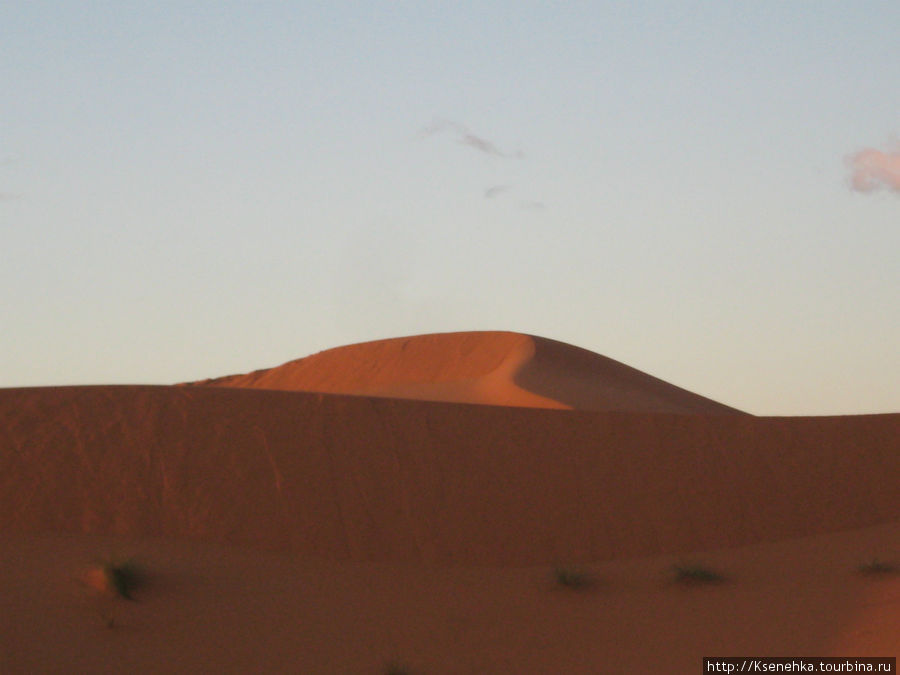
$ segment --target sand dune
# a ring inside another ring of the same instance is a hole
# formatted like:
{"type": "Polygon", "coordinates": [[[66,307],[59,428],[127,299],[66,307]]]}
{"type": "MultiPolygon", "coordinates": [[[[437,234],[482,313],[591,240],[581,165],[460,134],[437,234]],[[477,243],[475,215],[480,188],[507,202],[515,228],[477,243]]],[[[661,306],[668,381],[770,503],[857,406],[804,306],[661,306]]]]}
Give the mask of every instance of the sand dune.
{"type": "Polygon", "coordinates": [[[900,518],[898,434],[900,415],[811,418],[758,418],[740,415],[676,415],[567,411],[210,387],[74,387],[0,391],[0,428],[4,429],[0,459],[0,529],[193,538],[338,559],[452,562],[475,564],[538,564],[562,559],[587,561],[739,545],[871,525],[900,518]]]}
{"type": "Polygon", "coordinates": [[[401,339],[340,348],[265,371],[188,386],[112,386],[0,389],[0,673],[223,672],[385,673],[392,660],[412,673],[695,673],[705,655],[893,656],[900,631],[900,574],[860,575],[855,567],[868,561],[900,562],[900,414],[834,417],[768,418],[745,415],[588,352],[547,340],[509,333],[469,333],[401,339]],[[97,561],[135,557],[147,575],[133,602],[117,599],[96,583],[97,561]],[[699,561],[726,575],[726,583],[700,588],[682,588],[667,575],[673,563],[699,561]],[[553,569],[561,565],[587,572],[597,583],[575,592],[553,584],[553,569]]]}
{"type": "Polygon", "coordinates": [[[677,387],[608,358],[555,340],[508,332],[463,332],[424,335],[376,341],[335,348],[273,368],[192,383],[203,385],[337,393],[544,408],[718,414],[740,412],[677,387]]]}

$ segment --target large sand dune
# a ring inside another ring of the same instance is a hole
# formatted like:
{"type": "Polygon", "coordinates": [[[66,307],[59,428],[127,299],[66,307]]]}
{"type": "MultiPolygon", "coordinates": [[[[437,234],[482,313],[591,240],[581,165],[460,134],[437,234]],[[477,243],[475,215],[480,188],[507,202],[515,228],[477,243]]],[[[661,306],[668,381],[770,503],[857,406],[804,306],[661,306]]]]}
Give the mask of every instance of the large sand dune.
{"type": "Polygon", "coordinates": [[[715,414],[735,413],[739,411],[675,386],[601,355],[553,340],[522,334],[496,331],[433,334],[375,341],[335,348],[273,368],[192,383],[202,385],[336,393],[545,408],[715,414]]]}
{"type": "Polygon", "coordinates": [[[24,531],[47,530],[137,536],[188,537],[338,559],[524,564],[569,560],[597,560],[738,545],[871,525],[900,518],[898,433],[900,415],[811,418],[770,418],[563,411],[290,392],[213,388],[145,387],[72,387],[0,391],[0,529],[24,531]]]}
{"type": "Polygon", "coordinates": [[[393,659],[413,673],[694,673],[705,655],[895,655],[900,627],[900,576],[860,576],[857,564],[900,559],[900,414],[837,417],[761,418],[740,413],[593,354],[551,341],[508,333],[477,333],[384,341],[325,352],[275,369],[206,382],[214,386],[114,386],[0,389],[0,672],[231,672],[384,673],[393,659]],[[132,604],[96,590],[84,573],[94,560],[134,555],[149,575],[132,604]],[[665,576],[672,564],[696,559],[726,574],[727,583],[684,589],[665,576]],[[581,592],[554,586],[552,571],[555,565],[579,566],[598,582],[581,592]]]}

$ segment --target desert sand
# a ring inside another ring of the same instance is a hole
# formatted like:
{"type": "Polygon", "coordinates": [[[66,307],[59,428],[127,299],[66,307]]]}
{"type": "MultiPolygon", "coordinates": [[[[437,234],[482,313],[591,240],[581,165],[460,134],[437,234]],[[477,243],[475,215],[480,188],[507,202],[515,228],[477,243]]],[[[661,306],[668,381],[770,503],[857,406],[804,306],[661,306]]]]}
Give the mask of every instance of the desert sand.
{"type": "Polygon", "coordinates": [[[677,387],[621,363],[586,350],[545,338],[503,331],[486,331],[433,334],[375,341],[336,348],[272,368],[241,375],[226,376],[188,384],[347,394],[525,407],[644,412],[727,414],[739,411],[677,387]]]}
{"type": "Polygon", "coordinates": [[[337,348],[271,369],[177,386],[109,386],[0,389],[0,673],[237,672],[368,673],[698,673],[704,656],[896,656],[900,639],[900,489],[900,414],[832,417],[756,417],[702,397],[590,352],[542,338],[495,332],[417,336],[337,348]],[[102,572],[104,563],[131,561],[139,573],[130,600],[118,596],[102,572]],[[715,583],[683,583],[672,570],[689,566],[721,575],[715,583]]]}

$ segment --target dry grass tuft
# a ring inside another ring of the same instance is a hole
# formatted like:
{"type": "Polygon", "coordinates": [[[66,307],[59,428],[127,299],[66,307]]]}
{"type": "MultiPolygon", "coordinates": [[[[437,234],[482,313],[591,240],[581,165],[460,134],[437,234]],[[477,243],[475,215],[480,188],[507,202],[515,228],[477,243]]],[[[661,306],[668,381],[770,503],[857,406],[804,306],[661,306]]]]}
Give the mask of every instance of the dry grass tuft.
{"type": "Polygon", "coordinates": [[[576,568],[568,567],[558,567],[553,570],[553,575],[555,582],[558,587],[574,590],[584,590],[590,587],[594,584],[594,579],[587,573],[576,568]]]}
{"type": "Polygon", "coordinates": [[[857,567],[857,571],[861,574],[868,576],[883,576],[892,575],[900,573],[900,567],[895,563],[884,561],[875,558],[857,567]]]}
{"type": "Polygon", "coordinates": [[[723,575],[703,565],[695,563],[677,564],[672,569],[674,580],[678,583],[689,586],[696,585],[706,585],[723,583],[726,579],[723,575]]]}

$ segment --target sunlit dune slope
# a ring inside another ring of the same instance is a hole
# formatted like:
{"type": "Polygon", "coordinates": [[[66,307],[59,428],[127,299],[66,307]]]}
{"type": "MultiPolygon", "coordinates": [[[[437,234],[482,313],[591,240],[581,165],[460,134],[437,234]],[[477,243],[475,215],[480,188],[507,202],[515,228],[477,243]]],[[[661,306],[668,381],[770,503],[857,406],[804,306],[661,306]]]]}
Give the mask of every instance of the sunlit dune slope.
{"type": "Polygon", "coordinates": [[[743,415],[678,415],[547,410],[321,394],[210,387],[75,387],[0,390],[0,531],[51,531],[187,538],[293,552],[326,559],[418,561],[518,564],[610,559],[734,546],[879,524],[900,518],[897,482],[900,475],[900,415],[811,418],[759,418],[743,415]]]}
{"type": "Polygon", "coordinates": [[[509,332],[458,332],[388,339],[335,348],[273,368],[192,383],[202,385],[336,393],[528,407],[651,412],[719,414],[739,411],[672,385],[606,357],[553,340],[509,332]]]}

